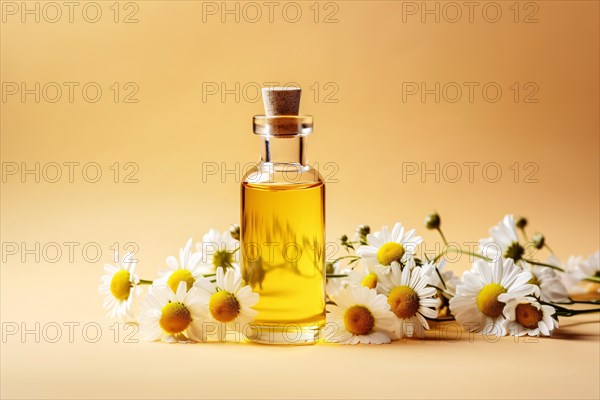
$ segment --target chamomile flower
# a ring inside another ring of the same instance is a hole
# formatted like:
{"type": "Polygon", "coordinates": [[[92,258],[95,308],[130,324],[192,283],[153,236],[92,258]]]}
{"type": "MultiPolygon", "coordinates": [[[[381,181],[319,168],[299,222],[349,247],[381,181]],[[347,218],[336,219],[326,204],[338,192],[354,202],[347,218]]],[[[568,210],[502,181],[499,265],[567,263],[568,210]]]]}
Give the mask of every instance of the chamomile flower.
{"type": "Polygon", "coordinates": [[[426,262],[423,266],[424,273],[429,276],[429,285],[437,287],[438,296],[440,302],[437,308],[438,312],[438,316],[446,316],[450,315],[449,305],[449,301],[456,293],[456,286],[461,283],[460,277],[454,275],[453,271],[444,269],[446,265],[446,260],[441,260],[437,265],[437,272],[436,269],[436,263],[433,261],[426,262]]]}
{"type": "Polygon", "coordinates": [[[234,239],[230,231],[226,231],[222,233],[215,229],[210,229],[209,232],[204,235],[202,242],[196,244],[197,251],[201,254],[201,258],[203,263],[212,268],[213,272],[219,267],[228,268],[233,268],[239,271],[238,252],[235,251],[239,248],[239,242],[234,239]]]}
{"type": "Polygon", "coordinates": [[[513,215],[510,214],[505,216],[499,224],[490,229],[491,237],[479,240],[480,253],[485,256],[495,261],[501,258],[509,258],[514,260],[515,262],[521,259],[525,252],[524,248],[518,241],[516,224],[513,215]]]}
{"type": "Polygon", "coordinates": [[[562,276],[563,283],[567,289],[568,293],[573,294],[582,294],[586,292],[584,286],[580,285],[582,277],[580,271],[580,265],[586,261],[582,256],[571,256],[566,260],[564,264],[556,257],[554,255],[549,257],[547,263],[562,268],[565,272],[562,276]]]}
{"type": "Polygon", "coordinates": [[[588,258],[587,262],[580,266],[586,276],[591,276],[600,277],[600,251],[598,251],[588,258]]]}
{"type": "Polygon", "coordinates": [[[529,267],[529,264],[524,263],[524,268],[529,269],[532,274],[532,278],[529,283],[537,285],[540,289],[540,300],[547,302],[570,302],[567,290],[561,278],[554,269],[548,267],[538,266],[529,267]]]}
{"type": "Polygon", "coordinates": [[[367,225],[359,225],[355,231],[354,235],[353,236],[353,242],[359,243],[362,244],[366,244],[367,242],[367,236],[370,232],[370,227],[367,225]]]}
{"type": "Polygon", "coordinates": [[[386,297],[391,310],[394,315],[392,327],[392,331],[397,338],[417,336],[423,338],[429,326],[425,318],[437,318],[436,308],[441,300],[434,298],[437,289],[428,286],[429,278],[428,272],[419,267],[414,266],[414,261],[410,260],[402,270],[399,263],[393,261],[390,267],[390,273],[383,277],[382,292],[386,297]]]}
{"type": "Polygon", "coordinates": [[[596,292],[600,293],[600,286],[596,283],[584,282],[583,280],[589,277],[595,277],[600,278],[600,251],[598,251],[589,258],[587,260],[580,256],[570,256],[565,265],[566,275],[565,279],[569,286],[569,290],[577,294],[589,293],[596,292]]]}
{"type": "MultiPolygon", "coordinates": [[[[329,299],[331,299],[342,289],[348,284],[348,278],[338,277],[340,278],[326,278],[326,293],[329,299]]],[[[326,263],[327,269],[327,274],[346,275],[350,273],[352,269],[348,268],[341,269],[339,261],[334,263],[326,263]]]]}
{"type": "Polygon", "coordinates": [[[404,263],[414,255],[416,248],[422,241],[421,236],[415,236],[415,231],[414,229],[407,232],[401,223],[396,223],[390,233],[387,226],[383,226],[381,230],[367,235],[367,245],[362,245],[356,250],[357,255],[364,259],[370,265],[379,265],[383,267],[381,271],[389,272],[389,267],[393,262],[404,263]]]}
{"type": "Polygon", "coordinates": [[[457,286],[456,295],[450,301],[450,308],[457,321],[468,331],[477,332],[481,331],[485,334],[495,334],[503,337],[506,333],[503,323],[505,318],[502,313],[506,301],[511,298],[523,297],[534,293],[539,296],[539,287],[529,283],[532,277],[531,273],[523,270],[515,264],[513,260],[509,258],[489,263],[482,261],[476,261],[470,271],[466,271],[463,276],[463,282],[457,286]],[[502,294],[506,294],[503,302],[498,297],[502,294]]]}
{"type": "Polygon", "coordinates": [[[522,336],[526,335],[533,336],[551,336],[554,329],[558,327],[558,321],[552,317],[556,311],[552,306],[542,305],[532,296],[515,298],[506,297],[505,299],[506,294],[500,294],[499,299],[506,302],[503,312],[506,319],[503,323],[504,328],[511,336],[522,336]]]}
{"type": "Polygon", "coordinates": [[[179,342],[183,343],[202,340],[202,319],[201,315],[202,305],[198,289],[193,287],[188,290],[186,282],[181,280],[175,292],[167,285],[153,287],[147,296],[140,318],[140,332],[145,340],[152,341],[162,340],[170,343],[179,342]]]}
{"type": "Polygon", "coordinates": [[[348,280],[348,284],[354,286],[363,286],[371,289],[375,289],[379,292],[378,288],[381,289],[381,280],[378,275],[378,269],[374,266],[370,265],[366,265],[363,263],[358,263],[349,273],[348,280]]]}
{"type": "Polygon", "coordinates": [[[227,330],[232,330],[243,333],[247,330],[248,325],[252,322],[258,312],[251,307],[255,306],[259,299],[259,295],[251,290],[250,286],[244,285],[240,273],[228,267],[225,271],[222,267],[218,267],[216,273],[216,283],[214,284],[206,279],[199,280],[195,286],[199,289],[202,300],[203,308],[203,313],[205,320],[216,324],[217,328],[215,331],[222,338],[227,330]]]}
{"type": "Polygon", "coordinates": [[[137,261],[128,261],[133,259],[133,254],[127,253],[122,261],[115,266],[110,264],[105,264],[104,267],[105,274],[101,277],[101,283],[99,287],[99,292],[106,296],[102,306],[109,310],[107,316],[111,318],[119,317],[126,321],[133,321],[134,317],[132,309],[132,304],[134,297],[138,296],[142,290],[138,285],[140,278],[134,273],[137,261]]]}
{"type": "Polygon", "coordinates": [[[348,286],[337,293],[334,298],[335,304],[327,304],[327,321],[337,328],[333,334],[326,341],[344,344],[379,344],[390,343],[391,339],[390,329],[393,315],[390,311],[390,307],[386,301],[386,297],[367,287],[348,286]]]}
{"type": "Polygon", "coordinates": [[[201,265],[201,255],[198,253],[192,253],[191,247],[192,245],[192,238],[189,238],[184,248],[181,248],[179,252],[179,260],[173,256],[167,257],[166,261],[168,268],[159,271],[159,278],[153,282],[153,286],[163,286],[168,285],[174,293],[178,287],[180,282],[186,282],[188,291],[198,279],[203,277],[203,273],[207,273],[210,271],[201,265]]]}
{"type": "Polygon", "coordinates": [[[436,264],[434,261],[430,261],[422,265],[423,272],[430,277],[429,284],[443,290],[440,293],[445,297],[449,299],[455,295],[457,285],[461,283],[460,277],[454,275],[453,271],[449,270],[445,270],[446,260],[441,260],[437,265],[437,271],[435,270],[436,264]]]}

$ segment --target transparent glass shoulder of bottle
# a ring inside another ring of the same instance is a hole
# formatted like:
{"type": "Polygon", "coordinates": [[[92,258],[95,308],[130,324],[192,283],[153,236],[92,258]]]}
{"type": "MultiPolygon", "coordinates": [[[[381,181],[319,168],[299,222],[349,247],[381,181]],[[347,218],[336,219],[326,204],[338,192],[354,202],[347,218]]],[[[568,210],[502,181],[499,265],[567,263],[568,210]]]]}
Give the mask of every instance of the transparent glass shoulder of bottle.
{"type": "Polygon", "coordinates": [[[284,188],[287,186],[294,187],[309,187],[321,185],[324,181],[318,170],[310,165],[303,165],[299,163],[280,163],[260,161],[246,172],[242,180],[243,184],[259,187],[271,187],[276,186],[284,188]]]}

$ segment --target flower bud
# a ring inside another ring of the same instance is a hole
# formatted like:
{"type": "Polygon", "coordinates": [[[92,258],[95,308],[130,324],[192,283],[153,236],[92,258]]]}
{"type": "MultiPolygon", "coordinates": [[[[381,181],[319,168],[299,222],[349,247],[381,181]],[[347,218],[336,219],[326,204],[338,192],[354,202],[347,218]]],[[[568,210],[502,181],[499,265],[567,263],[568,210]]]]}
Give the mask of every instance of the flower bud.
{"type": "Polygon", "coordinates": [[[326,270],[326,274],[334,274],[335,270],[334,268],[334,264],[331,262],[326,262],[325,264],[326,270]]]}
{"type": "Polygon", "coordinates": [[[370,226],[366,225],[359,225],[357,229],[357,232],[361,241],[366,242],[366,238],[369,233],[370,235],[370,226]]]}
{"type": "Polygon", "coordinates": [[[532,240],[534,245],[536,249],[541,249],[543,248],[545,243],[545,239],[544,235],[540,233],[537,233],[532,236],[532,240]]]}
{"type": "Polygon", "coordinates": [[[229,231],[233,239],[240,241],[240,226],[237,224],[232,224],[230,227],[229,231]]]}
{"type": "Polygon", "coordinates": [[[528,222],[526,218],[522,217],[519,217],[516,222],[516,227],[522,229],[526,227],[528,222]]]}
{"type": "Polygon", "coordinates": [[[433,230],[435,229],[439,229],[439,228],[441,224],[441,220],[439,214],[435,213],[431,214],[430,214],[426,217],[424,222],[427,229],[433,230]]]}

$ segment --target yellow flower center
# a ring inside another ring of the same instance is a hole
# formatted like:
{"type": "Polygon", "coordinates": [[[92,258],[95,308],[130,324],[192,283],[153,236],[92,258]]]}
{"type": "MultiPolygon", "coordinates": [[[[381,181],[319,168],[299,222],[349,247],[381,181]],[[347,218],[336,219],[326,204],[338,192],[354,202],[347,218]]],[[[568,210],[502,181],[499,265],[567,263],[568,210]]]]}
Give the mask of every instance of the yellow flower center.
{"type": "Polygon", "coordinates": [[[161,309],[162,314],[159,323],[163,330],[171,334],[176,334],[182,332],[188,327],[192,320],[191,315],[186,306],[178,302],[170,302],[161,309]]]}
{"type": "Polygon", "coordinates": [[[225,323],[233,320],[240,314],[240,304],[236,297],[231,293],[224,291],[219,291],[212,295],[209,301],[209,309],[211,314],[217,321],[225,323]]]}
{"type": "Polygon", "coordinates": [[[370,288],[370,289],[374,289],[377,285],[377,276],[375,273],[371,272],[362,279],[361,284],[362,286],[370,288]]]}
{"type": "Polygon", "coordinates": [[[194,278],[189,270],[180,269],[173,272],[168,279],[167,283],[173,292],[176,292],[180,282],[186,282],[188,292],[195,282],[195,278],[194,278]]]}
{"type": "Polygon", "coordinates": [[[361,305],[355,305],[348,308],[344,315],[344,323],[346,330],[354,335],[365,335],[371,333],[375,325],[375,318],[369,309],[361,305]]]}
{"type": "Polygon", "coordinates": [[[227,268],[232,266],[233,258],[233,253],[229,252],[225,250],[218,250],[214,255],[212,261],[212,263],[215,268],[215,269],[219,267],[227,268]]]}
{"type": "Polygon", "coordinates": [[[392,311],[399,318],[406,319],[415,316],[420,306],[419,297],[417,293],[411,288],[407,286],[398,286],[391,290],[387,299],[392,311]]]}
{"type": "Polygon", "coordinates": [[[538,322],[542,319],[543,313],[535,307],[528,303],[524,303],[522,304],[518,304],[516,308],[516,321],[521,325],[526,328],[530,329],[534,329],[538,327],[538,322]]]}
{"type": "Polygon", "coordinates": [[[132,284],[130,281],[130,273],[125,270],[120,270],[115,273],[111,281],[110,288],[112,295],[118,300],[127,300],[130,294],[132,284]]]}
{"type": "Polygon", "coordinates": [[[493,318],[497,317],[501,314],[504,307],[505,303],[498,301],[498,296],[503,293],[507,291],[504,287],[496,283],[492,283],[485,286],[479,293],[477,297],[477,304],[480,311],[486,315],[493,318]]]}
{"type": "Polygon", "coordinates": [[[405,253],[405,249],[401,244],[393,242],[389,242],[381,246],[377,254],[377,259],[380,264],[385,266],[389,266],[394,261],[400,263],[402,258],[405,253]]]}

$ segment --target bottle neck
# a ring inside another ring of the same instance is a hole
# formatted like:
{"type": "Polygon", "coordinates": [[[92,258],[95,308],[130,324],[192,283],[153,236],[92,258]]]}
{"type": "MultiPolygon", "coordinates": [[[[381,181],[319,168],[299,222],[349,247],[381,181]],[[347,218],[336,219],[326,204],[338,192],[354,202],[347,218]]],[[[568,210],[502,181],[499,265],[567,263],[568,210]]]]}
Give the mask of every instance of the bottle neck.
{"type": "Polygon", "coordinates": [[[261,161],[264,163],[283,164],[293,164],[307,166],[308,162],[306,152],[306,137],[298,135],[298,136],[287,137],[265,136],[261,137],[262,145],[261,161]]]}

